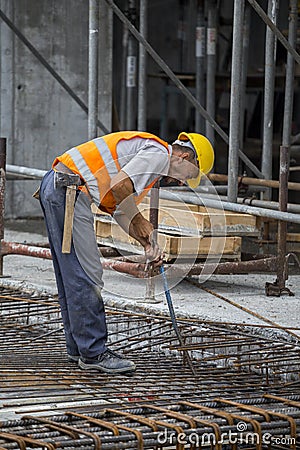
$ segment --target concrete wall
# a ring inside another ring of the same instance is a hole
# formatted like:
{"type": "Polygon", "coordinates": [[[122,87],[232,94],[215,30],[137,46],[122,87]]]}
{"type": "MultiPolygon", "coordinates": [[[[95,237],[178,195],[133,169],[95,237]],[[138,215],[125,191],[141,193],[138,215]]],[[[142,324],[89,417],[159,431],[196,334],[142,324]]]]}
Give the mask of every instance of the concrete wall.
{"type": "MultiPolygon", "coordinates": [[[[7,138],[7,163],[48,170],[55,156],[72,146],[87,140],[87,115],[66,92],[38,60],[9,28],[5,23],[1,21],[0,34],[0,86],[1,90],[0,101],[0,135],[7,138]]],[[[83,101],[87,104],[88,72],[88,1],[68,0],[0,0],[1,9],[83,101]]],[[[38,183],[30,181],[21,181],[15,182],[7,181],[6,215],[16,217],[41,215],[41,211],[37,201],[30,198],[38,183]]],[[[100,91],[105,94],[105,110],[109,105],[106,89],[100,91]]],[[[111,127],[105,117],[100,117],[107,127],[111,127]]],[[[102,56],[101,63],[106,60],[102,56]]],[[[109,86],[109,79],[105,82],[109,86]]]]}

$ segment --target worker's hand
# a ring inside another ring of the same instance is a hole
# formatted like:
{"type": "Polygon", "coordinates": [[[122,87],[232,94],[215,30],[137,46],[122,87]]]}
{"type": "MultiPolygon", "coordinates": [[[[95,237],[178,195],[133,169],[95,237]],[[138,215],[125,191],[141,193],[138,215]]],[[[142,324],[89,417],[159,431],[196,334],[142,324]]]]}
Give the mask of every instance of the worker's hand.
{"type": "Polygon", "coordinates": [[[158,245],[158,244],[157,244],[153,242],[151,244],[147,244],[144,248],[145,252],[146,260],[147,265],[152,264],[153,268],[158,267],[162,265],[164,256],[162,251],[158,245]]]}
{"type": "Polygon", "coordinates": [[[144,248],[148,245],[152,244],[151,243],[151,237],[154,229],[152,224],[139,213],[137,214],[136,214],[132,220],[130,225],[129,234],[140,242],[144,248]]]}
{"type": "Polygon", "coordinates": [[[145,255],[148,265],[152,264],[153,267],[160,266],[163,260],[163,253],[157,244],[154,243],[153,238],[153,233],[154,229],[152,224],[139,213],[135,216],[131,222],[130,227],[130,235],[139,241],[144,247],[145,255]]]}

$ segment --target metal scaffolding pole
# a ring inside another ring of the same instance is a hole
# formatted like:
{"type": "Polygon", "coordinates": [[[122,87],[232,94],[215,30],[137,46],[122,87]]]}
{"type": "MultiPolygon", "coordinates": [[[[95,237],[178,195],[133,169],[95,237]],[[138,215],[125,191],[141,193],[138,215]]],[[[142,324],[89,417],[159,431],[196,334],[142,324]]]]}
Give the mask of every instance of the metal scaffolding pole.
{"type": "MultiPolygon", "coordinates": [[[[151,190],[150,199],[150,203],[149,220],[153,226],[154,232],[153,230],[152,241],[157,244],[158,217],[159,209],[159,182],[157,181],[151,190]]],[[[148,272],[148,277],[146,283],[145,301],[149,303],[156,303],[155,294],[155,280],[153,277],[154,274],[153,269],[150,264],[150,268],[148,272]]]]}
{"type": "MultiPolygon", "coordinates": [[[[146,122],[147,115],[146,110],[147,98],[146,94],[147,94],[146,84],[147,80],[146,75],[146,67],[147,53],[144,46],[139,42],[139,63],[138,86],[138,130],[145,131],[147,127],[146,122]]],[[[148,0],[140,0],[140,33],[146,40],[147,36],[147,8],[148,0]]]]}
{"type": "Polygon", "coordinates": [[[43,170],[32,168],[21,166],[7,164],[6,166],[6,170],[7,176],[10,176],[14,178],[24,179],[28,179],[32,180],[36,179],[41,180],[46,173],[46,172],[47,171],[43,170]]]}
{"type": "MultiPolygon", "coordinates": [[[[211,125],[214,128],[224,141],[224,142],[228,144],[229,138],[225,131],[220,127],[214,119],[212,119],[205,109],[197,100],[178,78],[170,68],[145,39],[141,35],[132,23],[127,18],[114,2],[113,0],[105,0],[122,22],[127,25],[128,29],[138,41],[144,45],[147,51],[158,65],[164,71],[177,87],[180,91],[200,113],[211,125]]],[[[255,175],[261,178],[262,174],[260,171],[239,148],[238,151],[238,155],[242,160],[252,171],[255,175]]]]}
{"type": "MultiPolygon", "coordinates": [[[[98,56],[99,62],[98,69],[98,100],[99,102],[98,113],[101,120],[111,132],[113,124],[113,114],[114,110],[113,103],[113,13],[104,0],[98,1],[100,5],[99,16],[99,49],[98,56]]],[[[116,123],[114,123],[115,128],[118,128],[116,123]]]]}
{"type": "MultiPolygon", "coordinates": [[[[204,5],[204,0],[198,0],[197,5],[197,15],[196,38],[195,52],[196,54],[196,98],[198,102],[202,105],[204,105],[205,99],[205,58],[205,28],[204,5]]],[[[203,116],[196,109],[195,120],[195,131],[199,133],[204,133],[205,129],[205,122],[203,116]]]]}
{"type": "MultiPolygon", "coordinates": [[[[280,168],[279,179],[280,183],[279,196],[279,209],[282,214],[286,213],[288,201],[288,187],[289,165],[289,157],[291,138],[291,131],[293,107],[294,83],[294,59],[290,52],[288,52],[287,59],[285,92],[284,115],[282,145],[280,148],[280,168]]],[[[287,293],[293,295],[290,290],[286,288],[285,283],[288,277],[287,272],[286,261],[287,245],[286,241],[287,235],[287,221],[280,220],[278,223],[278,245],[277,249],[278,257],[278,261],[277,278],[274,284],[267,284],[266,289],[268,295],[272,295],[279,296],[283,293],[287,293]]],[[[297,0],[290,0],[289,27],[289,43],[293,49],[296,45],[298,12],[297,7],[297,0]]]]}
{"type": "Polygon", "coordinates": [[[245,115],[246,93],[247,80],[248,68],[249,44],[250,23],[251,15],[251,11],[250,7],[247,3],[245,6],[244,22],[243,31],[243,42],[242,63],[242,67],[241,82],[242,86],[241,99],[241,106],[240,129],[240,148],[243,149],[245,120],[245,115]]]}
{"type": "MultiPolygon", "coordinates": [[[[6,164],[6,179],[41,180],[47,171],[38,169],[21,166],[6,164]]],[[[216,186],[200,186],[193,191],[196,193],[201,194],[202,197],[206,197],[214,199],[219,199],[224,202],[227,202],[227,197],[220,195],[216,196],[216,192],[221,193],[227,192],[227,185],[218,185],[216,186]]],[[[278,210],[279,206],[278,202],[258,200],[251,197],[238,197],[237,203],[252,206],[257,206],[261,208],[278,210]]],[[[287,212],[300,213],[300,204],[287,204],[287,212]]],[[[188,193],[189,189],[186,187],[181,187],[180,190],[177,188],[170,188],[167,190],[178,194],[180,191],[188,193]]],[[[227,181],[227,175],[210,174],[209,178],[215,177],[216,181],[221,181],[221,177],[225,177],[222,181],[227,181]]],[[[280,187],[278,181],[270,180],[274,188],[280,187]],[[273,185],[273,183],[278,183],[278,185],[273,185]]],[[[294,183],[290,188],[300,190],[300,184],[294,183]]],[[[251,180],[260,181],[263,183],[268,181],[266,180],[248,179],[251,180]]],[[[249,178],[242,178],[243,184],[245,179],[249,178]]]]}
{"type": "MultiPolygon", "coordinates": [[[[268,26],[266,30],[265,55],[265,71],[264,94],[263,142],[262,155],[262,166],[261,171],[266,179],[272,179],[272,158],[273,136],[273,124],[274,102],[275,71],[276,57],[276,37],[268,26]]],[[[276,26],[279,6],[279,0],[268,0],[268,15],[276,26]]],[[[267,189],[262,195],[265,200],[271,200],[271,189],[267,189]]]]}
{"type": "MultiPolygon", "coordinates": [[[[286,75],[285,94],[284,113],[283,128],[282,145],[285,146],[290,147],[291,141],[292,116],[293,112],[294,81],[294,69],[295,65],[293,55],[288,51],[287,58],[286,75]]],[[[297,0],[290,0],[289,27],[289,43],[292,48],[295,48],[296,44],[297,30],[297,21],[298,15],[297,4],[297,0]]]]}
{"type": "Polygon", "coordinates": [[[241,213],[251,214],[260,217],[267,217],[278,220],[282,220],[287,222],[298,223],[300,224],[300,214],[297,214],[279,211],[273,211],[273,210],[250,206],[245,204],[241,204],[233,203],[229,201],[223,201],[217,198],[217,199],[209,197],[207,194],[205,196],[182,192],[180,194],[160,189],[160,198],[176,201],[181,201],[187,203],[204,206],[207,208],[211,208],[231,211],[241,213]]]}
{"type": "MultiPolygon", "coordinates": [[[[262,209],[269,209],[273,210],[278,211],[279,207],[279,202],[259,200],[253,198],[237,197],[237,203],[239,204],[252,206],[261,208],[262,209]]],[[[202,198],[208,198],[220,200],[223,202],[229,201],[225,195],[217,195],[204,190],[205,187],[202,187],[202,189],[195,191],[200,194],[201,194],[202,198]]],[[[287,203],[287,212],[298,214],[300,214],[300,204],[293,204],[287,203]]]]}
{"type": "Polygon", "coordinates": [[[280,31],[274,24],[268,16],[255,0],[248,0],[248,1],[256,12],[274,33],[278,39],[282,44],[291,54],[297,63],[300,64],[300,55],[286,39],[280,31]]]}
{"type": "Polygon", "coordinates": [[[120,123],[121,129],[125,129],[126,127],[126,96],[127,92],[126,88],[127,70],[127,59],[128,39],[129,33],[128,28],[125,23],[123,25],[122,48],[122,69],[121,67],[122,72],[121,77],[121,87],[120,110],[120,123]]]}
{"type": "Polygon", "coordinates": [[[98,29],[99,25],[99,4],[98,0],[89,0],[89,41],[88,64],[88,139],[91,140],[97,136],[97,127],[98,105],[98,59],[99,47],[98,43],[99,31],[98,29]]]}
{"type": "Polygon", "coordinates": [[[241,39],[243,28],[244,0],[234,0],[233,33],[232,59],[231,80],[230,114],[229,141],[228,170],[228,198],[230,202],[237,202],[237,197],[238,185],[237,181],[238,175],[238,156],[240,137],[240,132],[241,84],[241,73],[242,51],[242,43],[241,39]]]}
{"type": "MultiPolygon", "coordinates": [[[[134,39],[131,33],[128,37],[127,67],[126,85],[127,97],[126,120],[126,128],[129,130],[133,130],[135,127],[135,105],[136,83],[136,44],[134,39]]],[[[128,15],[131,19],[131,22],[134,23],[136,15],[136,10],[135,6],[136,4],[135,0],[129,0],[128,2],[129,8],[128,15]]]]}
{"type": "MultiPolygon", "coordinates": [[[[277,249],[278,257],[277,285],[278,284],[279,292],[285,289],[285,282],[287,278],[287,274],[285,270],[285,259],[287,251],[287,222],[283,221],[278,221],[278,245],[277,249]]],[[[283,212],[287,212],[288,192],[288,188],[289,162],[289,146],[280,146],[280,175],[279,182],[280,180],[279,199],[279,210],[283,212]]]]}
{"type": "MultiPolygon", "coordinates": [[[[216,63],[216,40],[217,32],[216,34],[217,15],[216,4],[215,0],[209,0],[207,5],[208,9],[208,19],[207,36],[206,47],[207,59],[206,94],[206,105],[207,111],[211,118],[215,120],[215,85],[216,63]]],[[[212,145],[214,145],[215,137],[215,133],[213,128],[207,120],[206,123],[206,136],[210,141],[212,145]]]]}

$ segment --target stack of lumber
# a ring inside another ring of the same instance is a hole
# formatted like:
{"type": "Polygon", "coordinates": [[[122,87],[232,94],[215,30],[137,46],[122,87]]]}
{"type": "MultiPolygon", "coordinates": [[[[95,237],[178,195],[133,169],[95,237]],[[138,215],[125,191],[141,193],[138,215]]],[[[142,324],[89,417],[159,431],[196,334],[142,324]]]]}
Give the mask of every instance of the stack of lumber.
{"type": "MultiPolygon", "coordinates": [[[[166,260],[170,261],[178,258],[203,260],[209,258],[216,260],[241,260],[242,236],[257,236],[259,232],[259,224],[256,217],[248,214],[242,214],[210,209],[200,206],[161,199],[159,204],[158,233],[158,243],[164,251],[166,260]]],[[[95,230],[98,244],[114,247],[125,252],[143,254],[143,248],[136,240],[127,235],[115,221],[110,216],[94,210],[95,216],[95,230]]],[[[149,216],[150,202],[148,196],[138,208],[148,220],[149,216]]]]}

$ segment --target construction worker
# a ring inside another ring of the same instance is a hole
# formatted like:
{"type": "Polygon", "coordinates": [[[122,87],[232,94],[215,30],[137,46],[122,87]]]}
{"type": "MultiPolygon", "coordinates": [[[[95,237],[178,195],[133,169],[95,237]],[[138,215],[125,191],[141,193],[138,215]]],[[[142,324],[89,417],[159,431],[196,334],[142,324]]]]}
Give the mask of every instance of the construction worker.
{"type": "Polygon", "coordinates": [[[96,369],[110,374],[135,371],[135,363],[106,348],[107,334],[105,312],[101,295],[102,283],[102,269],[94,229],[94,221],[91,205],[92,201],[102,210],[109,213],[129,234],[143,245],[147,261],[152,261],[154,265],[161,265],[163,256],[161,250],[152,241],[153,226],[139,211],[137,205],[157,181],[163,176],[166,183],[177,181],[180,185],[186,182],[193,188],[199,184],[201,173],[208,173],[213,166],[214,154],[211,144],[204,136],[194,133],[180,133],[177,140],[171,145],[154,135],[147,132],[125,131],[106,135],[72,148],[56,158],[51,169],[43,178],[40,189],[40,200],[45,219],[52,255],[65,334],[68,359],[78,363],[81,369],[96,369]],[[72,240],[69,250],[63,252],[62,247],[66,232],[67,194],[69,186],[75,187],[75,194],[72,229],[72,240]]]}

